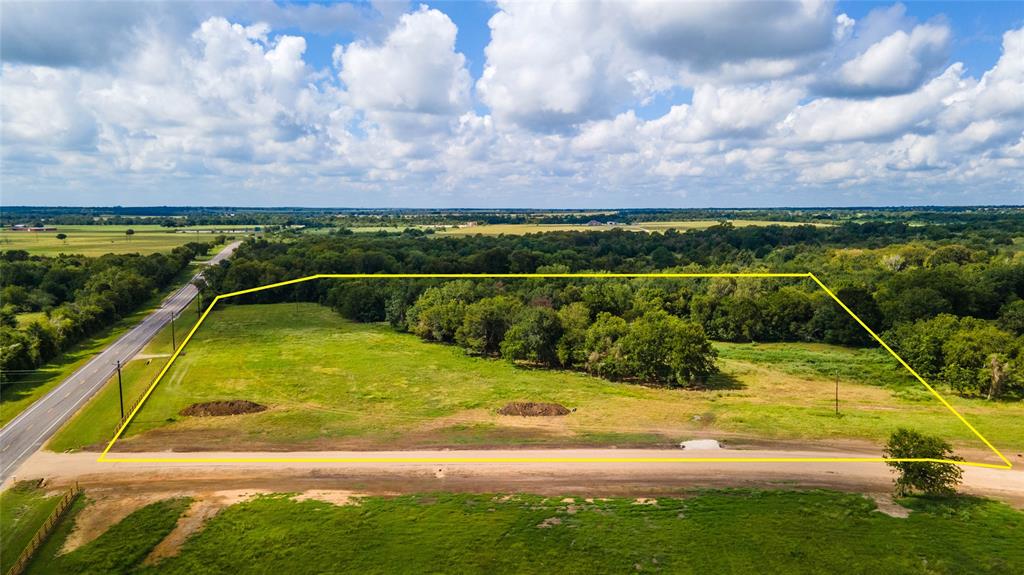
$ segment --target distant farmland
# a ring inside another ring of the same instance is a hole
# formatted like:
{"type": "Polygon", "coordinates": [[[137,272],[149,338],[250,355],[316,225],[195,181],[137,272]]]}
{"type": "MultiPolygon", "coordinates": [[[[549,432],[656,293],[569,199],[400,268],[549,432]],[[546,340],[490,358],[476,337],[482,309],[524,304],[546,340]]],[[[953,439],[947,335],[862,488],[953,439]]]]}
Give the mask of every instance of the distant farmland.
{"type": "Polygon", "coordinates": [[[146,254],[169,251],[175,247],[194,241],[208,241],[212,236],[222,233],[236,236],[251,232],[254,226],[195,226],[184,228],[169,228],[158,225],[147,224],[130,226],[112,225],[57,226],[55,231],[35,232],[0,229],[0,250],[24,250],[34,255],[80,254],[87,256],[97,256],[109,253],[135,253],[146,254]],[[57,238],[57,234],[64,234],[68,237],[63,240],[57,238]],[[131,228],[135,233],[129,237],[125,232],[131,228]]]}
{"type": "MultiPolygon", "coordinates": [[[[663,232],[669,229],[675,229],[681,231],[709,228],[722,223],[718,220],[687,220],[683,221],[661,221],[641,222],[633,224],[621,223],[608,224],[605,220],[600,224],[537,224],[533,223],[511,224],[490,224],[450,226],[446,227],[434,226],[407,226],[420,229],[437,228],[436,234],[450,236],[481,235],[520,235],[550,232],[583,231],[601,231],[620,230],[640,232],[663,232]]],[[[727,220],[736,227],[764,226],[778,225],[786,227],[804,225],[826,226],[832,224],[783,221],[757,220],[727,220]]],[[[372,233],[381,232],[398,233],[407,228],[403,226],[367,226],[350,228],[355,233],[372,233]]]]}

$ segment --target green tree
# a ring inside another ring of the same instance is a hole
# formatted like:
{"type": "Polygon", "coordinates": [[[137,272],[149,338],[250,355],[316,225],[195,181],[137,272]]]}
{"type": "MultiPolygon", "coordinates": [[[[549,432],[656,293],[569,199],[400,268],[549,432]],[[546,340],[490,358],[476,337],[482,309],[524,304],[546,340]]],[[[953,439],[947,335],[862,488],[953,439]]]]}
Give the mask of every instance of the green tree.
{"type": "MultiPolygon", "coordinates": [[[[818,296],[815,305],[815,312],[809,325],[809,331],[814,338],[829,343],[848,345],[868,345],[873,341],[867,331],[836,302],[827,296],[818,296]]],[[[881,328],[882,316],[872,295],[866,289],[858,287],[846,287],[836,290],[836,296],[868,326],[876,331],[881,328]]]]}
{"type": "Polygon", "coordinates": [[[993,354],[1001,354],[1013,348],[1013,337],[987,322],[971,318],[964,318],[960,323],[960,327],[943,344],[942,350],[944,361],[944,366],[940,377],[961,395],[972,396],[983,396],[992,389],[990,358],[993,354]]]}
{"type": "Polygon", "coordinates": [[[988,359],[988,367],[990,383],[987,395],[987,399],[999,398],[1016,377],[1014,362],[1010,360],[1006,354],[1000,353],[992,353],[988,359]]]}
{"type": "Polygon", "coordinates": [[[517,299],[506,296],[497,296],[482,299],[467,306],[461,324],[455,335],[456,342],[471,351],[485,355],[495,355],[502,349],[501,344],[515,316],[522,305],[517,299]]]}
{"type": "Polygon", "coordinates": [[[126,237],[129,242],[130,242],[131,238],[135,233],[134,229],[128,228],[125,232],[126,237]]]}
{"type": "Polygon", "coordinates": [[[587,357],[584,347],[587,335],[587,330],[590,325],[590,310],[583,302],[574,302],[561,308],[558,312],[560,323],[562,327],[562,335],[557,344],[556,351],[560,364],[567,367],[581,366],[586,363],[587,357]]]}
{"type": "Polygon", "coordinates": [[[945,366],[945,358],[943,354],[943,345],[959,328],[959,318],[949,314],[942,314],[934,318],[910,323],[899,324],[887,333],[884,338],[911,367],[926,379],[937,378],[945,366]]]}
{"type": "Polygon", "coordinates": [[[380,287],[379,281],[374,283],[368,282],[348,282],[339,284],[328,292],[328,303],[345,318],[360,322],[377,322],[385,320],[385,304],[387,292],[380,287]]]}
{"type": "Polygon", "coordinates": [[[973,254],[971,250],[961,245],[954,244],[936,248],[927,259],[926,264],[930,267],[935,267],[946,264],[952,264],[961,265],[970,262],[973,254]]]}
{"type": "Polygon", "coordinates": [[[761,314],[757,303],[754,299],[745,296],[725,297],[715,311],[715,316],[711,323],[711,331],[715,336],[728,341],[755,341],[761,339],[764,331],[761,314]]]}
{"type": "Polygon", "coordinates": [[[448,342],[454,341],[457,330],[462,326],[464,314],[469,303],[478,299],[478,288],[469,280],[447,282],[425,290],[407,312],[408,329],[423,339],[448,342]]]}
{"type": "Polygon", "coordinates": [[[1001,328],[1017,336],[1024,335],[1024,300],[1018,299],[1003,306],[1000,311],[999,324],[1001,328]]]}
{"type": "Polygon", "coordinates": [[[791,341],[803,338],[806,325],[813,315],[814,311],[810,296],[802,290],[786,286],[765,296],[762,314],[764,323],[765,334],[768,339],[775,341],[791,341]]]}
{"type": "Polygon", "coordinates": [[[912,287],[891,295],[885,294],[880,297],[878,305],[887,323],[892,324],[903,322],[909,322],[932,317],[944,313],[951,313],[953,309],[949,301],[937,290],[929,287],[912,287]]]}
{"type": "Polygon", "coordinates": [[[558,313],[549,308],[531,306],[522,309],[516,316],[500,346],[502,356],[511,361],[520,360],[555,366],[559,364],[557,349],[563,330],[558,313]]]}
{"type": "Polygon", "coordinates": [[[34,369],[36,365],[31,354],[31,347],[32,343],[26,334],[16,329],[9,327],[0,327],[0,377],[6,377],[9,372],[13,371],[34,369]]]}
{"type": "MultiPolygon", "coordinates": [[[[897,475],[894,481],[894,491],[897,496],[907,496],[917,491],[930,495],[952,495],[962,480],[962,470],[956,465],[951,463],[928,461],[888,461],[887,465],[896,470],[897,475]]],[[[950,444],[940,438],[927,436],[916,431],[900,428],[891,434],[883,453],[885,459],[934,459],[956,461],[963,459],[955,455],[950,444]]]]}
{"type": "Polygon", "coordinates": [[[586,356],[586,369],[590,373],[611,379],[618,379],[625,376],[627,372],[621,350],[618,344],[619,340],[628,333],[629,329],[627,322],[622,318],[606,312],[601,312],[587,330],[584,345],[584,352],[586,356]]]}
{"type": "Polygon", "coordinates": [[[633,295],[631,287],[625,282],[617,280],[598,280],[593,282],[588,282],[582,291],[582,300],[594,313],[606,312],[619,316],[625,315],[632,305],[633,295]]]}
{"type": "Polygon", "coordinates": [[[18,325],[16,309],[11,305],[4,304],[0,309],[0,327],[16,328],[18,325]]]}
{"type": "Polygon", "coordinates": [[[665,269],[673,266],[676,262],[675,255],[668,248],[663,245],[658,245],[649,255],[653,264],[656,269],[665,269]]]}
{"type": "Polygon", "coordinates": [[[59,233],[55,235],[57,239],[62,241],[65,245],[68,242],[66,242],[68,235],[63,233],[59,233]]]}
{"type": "Polygon", "coordinates": [[[717,355],[702,327],[662,311],[647,313],[629,325],[628,333],[618,341],[628,375],[644,381],[678,385],[686,385],[702,379],[717,371],[715,360],[717,355]]]}

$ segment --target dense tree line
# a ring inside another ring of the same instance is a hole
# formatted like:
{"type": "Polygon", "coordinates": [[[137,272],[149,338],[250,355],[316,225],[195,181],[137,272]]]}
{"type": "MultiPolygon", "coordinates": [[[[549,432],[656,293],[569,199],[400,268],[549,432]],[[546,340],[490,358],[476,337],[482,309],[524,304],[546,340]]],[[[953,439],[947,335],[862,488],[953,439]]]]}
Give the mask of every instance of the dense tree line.
{"type": "Polygon", "coordinates": [[[610,379],[669,385],[699,385],[715,370],[716,353],[700,325],[667,312],[653,299],[642,305],[633,301],[654,296],[649,290],[636,293],[623,281],[602,281],[589,284],[572,282],[510,281],[457,280],[445,282],[422,282],[336,281],[327,288],[324,301],[346,317],[359,321],[388,321],[399,330],[412,332],[425,340],[460,345],[471,353],[541,366],[578,369],[610,379]],[[603,305],[621,295],[627,299],[619,306],[603,305]]]}
{"type": "Polygon", "coordinates": [[[56,257],[30,256],[26,251],[14,250],[0,252],[0,371],[5,373],[31,370],[43,364],[71,346],[134,311],[153,296],[156,290],[166,287],[196,257],[207,253],[213,245],[193,242],[173,249],[169,254],[159,253],[145,256],[110,254],[95,258],[64,255],[56,257]],[[30,312],[42,312],[44,317],[19,324],[17,315],[30,312]]]}
{"type": "MultiPolygon", "coordinates": [[[[958,319],[952,331],[968,333],[982,325],[994,331],[975,355],[948,353],[929,360],[943,364],[927,374],[969,395],[1021,394],[1021,326],[1024,322],[1024,266],[1012,250],[948,233],[940,239],[920,237],[920,226],[871,222],[826,228],[794,227],[734,228],[728,225],[683,233],[649,234],[616,231],[556,233],[515,236],[427,237],[417,230],[398,235],[344,235],[276,242],[261,240],[246,242],[232,261],[208,273],[209,291],[222,293],[319,273],[510,273],[588,271],[641,272],[661,270],[698,272],[725,271],[815,272],[875,332],[881,334],[901,349],[914,345],[904,341],[914,329],[930,329],[924,322],[946,315],[958,319]],[[973,381],[955,369],[956,365],[976,375],[973,381]]],[[[525,305],[532,323],[555,323],[547,309],[556,314],[563,330],[571,324],[564,311],[577,302],[586,305],[588,329],[603,312],[630,323],[650,310],[699,325],[709,338],[730,341],[819,341],[847,345],[875,345],[874,338],[811,281],[703,280],[665,282],[544,282],[554,291],[542,295],[551,305],[525,305]]],[[[378,284],[362,285],[359,298],[328,297],[330,282],[310,282],[293,288],[255,293],[242,301],[266,302],[296,299],[329,303],[348,317],[364,321],[388,320],[411,331],[430,328],[429,338],[463,344],[484,353],[504,355],[501,345],[512,333],[508,356],[550,364],[550,346],[541,345],[531,330],[505,325],[501,339],[458,332],[463,324],[435,310],[411,323],[407,315],[416,310],[416,300],[432,283],[402,282],[401,298],[380,289],[378,284]],[[529,345],[519,342],[520,333],[530,333],[529,345]]],[[[600,362],[567,361],[578,349],[564,351],[557,364],[596,370],[600,362]]],[[[461,296],[444,305],[460,309],[477,301],[461,296]]],[[[501,315],[509,319],[522,310],[509,307],[501,315]]],[[[536,294],[518,295],[519,303],[534,301],[536,294]]],[[[567,346],[559,337],[554,347],[567,346]]],[[[578,329],[572,337],[586,339],[578,329]]]]}

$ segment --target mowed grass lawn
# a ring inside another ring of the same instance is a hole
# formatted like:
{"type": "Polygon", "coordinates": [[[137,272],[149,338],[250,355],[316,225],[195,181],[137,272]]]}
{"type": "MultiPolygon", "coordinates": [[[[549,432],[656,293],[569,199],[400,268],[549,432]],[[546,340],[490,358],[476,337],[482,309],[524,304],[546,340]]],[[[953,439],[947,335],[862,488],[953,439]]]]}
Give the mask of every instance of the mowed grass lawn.
{"type": "Polygon", "coordinates": [[[153,224],[131,226],[111,225],[55,226],[57,231],[37,232],[16,232],[0,228],[0,250],[24,250],[34,255],[56,256],[62,253],[90,256],[98,256],[110,253],[131,253],[148,254],[167,251],[189,242],[208,242],[218,234],[212,231],[221,229],[233,231],[233,235],[241,235],[250,227],[197,226],[185,228],[169,228],[153,224]],[[136,232],[130,238],[124,233],[129,227],[136,232]],[[57,240],[57,233],[67,234],[66,240],[57,240]]]}
{"type": "MultiPolygon", "coordinates": [[[[811,440],[853,438],[881,444],[896,427],[905,426],[944,437],[965,448],[984,448],[934,397],[908,392],[899,385],[869,385],[840,372],[841,417],[834,416],[834,378],[824,356],[841,363],[875,357],[877,373],[886,373],[884,355],[820,346],[794,346],[796,356],[816,356],[826,377],[797,362],[780,365],[777,346],[766,346],[765,362],[750,350],[723,345],[722,374],[710,382],[718,389],[698,390],[655,388],[611,382],[576,372],[522,368],[500,360],[467,356],[460,348],[424,342],[383,325],[349,323],[328,308],[313,304],[229,305],[214,311],[136,417],[115,450],[213,449],[236,450],[353,449],[539,445],[666,445],[703,435],[741,442],[748,438],[811,440]],[[185,417],[178,413],[193,403],[219,400],[251,400],[269,407],[266,412],[228,417],[185,417]],[[497,415],[497,410],[512,400],[556,402],[577,411],[565,417],[527,418],[497,415]]],[[[1021,405],[959,400],[957,404],[997,446],[1019,448],[1024,444],[1024,410],[1021,405]]],[[[84,424],[78,431],[63,431],[58,443],[63,449],[95,445],[84,424]]],[[[87,418],[103,405],[98,401],[78,417],[87,418]]]]}
{"type": "Polygon", "coordinates": [[[71,575],[85,573],[198,574],[217,573],[591,573],[664,572],[671,573],[873,573],[1024,573],[1024,514],[1001,503],[972,498],[900,500],[913,511],[904,519],[877,513],[875,503],[859,495],[822,491],[766,491],[726,490],[644,500],[442,493],[393,497],[365,497],[343,506],[314,500],[297,501],[287,494],[265,496],[226,508],[205,522],[172,556],[150,563],[143,559],[169,533],[190,502],[186,499],[164,500],[139,509],[89,543],[65,555],[56,555],[67,529],[59,530],[30,566],[29,573],[71,575]]]}

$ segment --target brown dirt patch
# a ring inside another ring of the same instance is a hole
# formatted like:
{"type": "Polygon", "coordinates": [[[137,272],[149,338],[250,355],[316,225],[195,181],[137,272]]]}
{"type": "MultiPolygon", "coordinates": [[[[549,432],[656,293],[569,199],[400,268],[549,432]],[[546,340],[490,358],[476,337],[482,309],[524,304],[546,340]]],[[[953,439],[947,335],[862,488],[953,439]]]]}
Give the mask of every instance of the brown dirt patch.
{"type": "Polygon", "coordinates": [[[232,505],[246,501],[256,496],[269,492],[265,490],[223,490],[211,493],[195,494],[195,500],[186,512],[179,518],[175,527],[150,553],[143,562],[147,565],[151,565],[165,558],[177,555],[181,546],[190,535],[200,529],[209,519],[213,517],[223,509],[232,505]]]}
{"type": "Polygon", "coordinates": [[[337,505],[359,505],[359,498],[367,495],[358,492],[343,490],[319,490],[307,490],[291,498],[296,501],[316,500],[337,505]]]}
{"type": "Polygon", "coordinates": [[[229,400],[227,401],[217,401],[193,404],[179,412],[183,416],[195,416],[199,417],[218,416],[226,416],[261,412],[267,410],[266,406],[247,400],[229,400]]]}
{"type": "Polygon", "coordinates": [[[567,415],[572,412],[562,405],[554,403],[520,402],[512,402],[497,411],[502,415],[525,416],[562,416],[567,415]]]}

